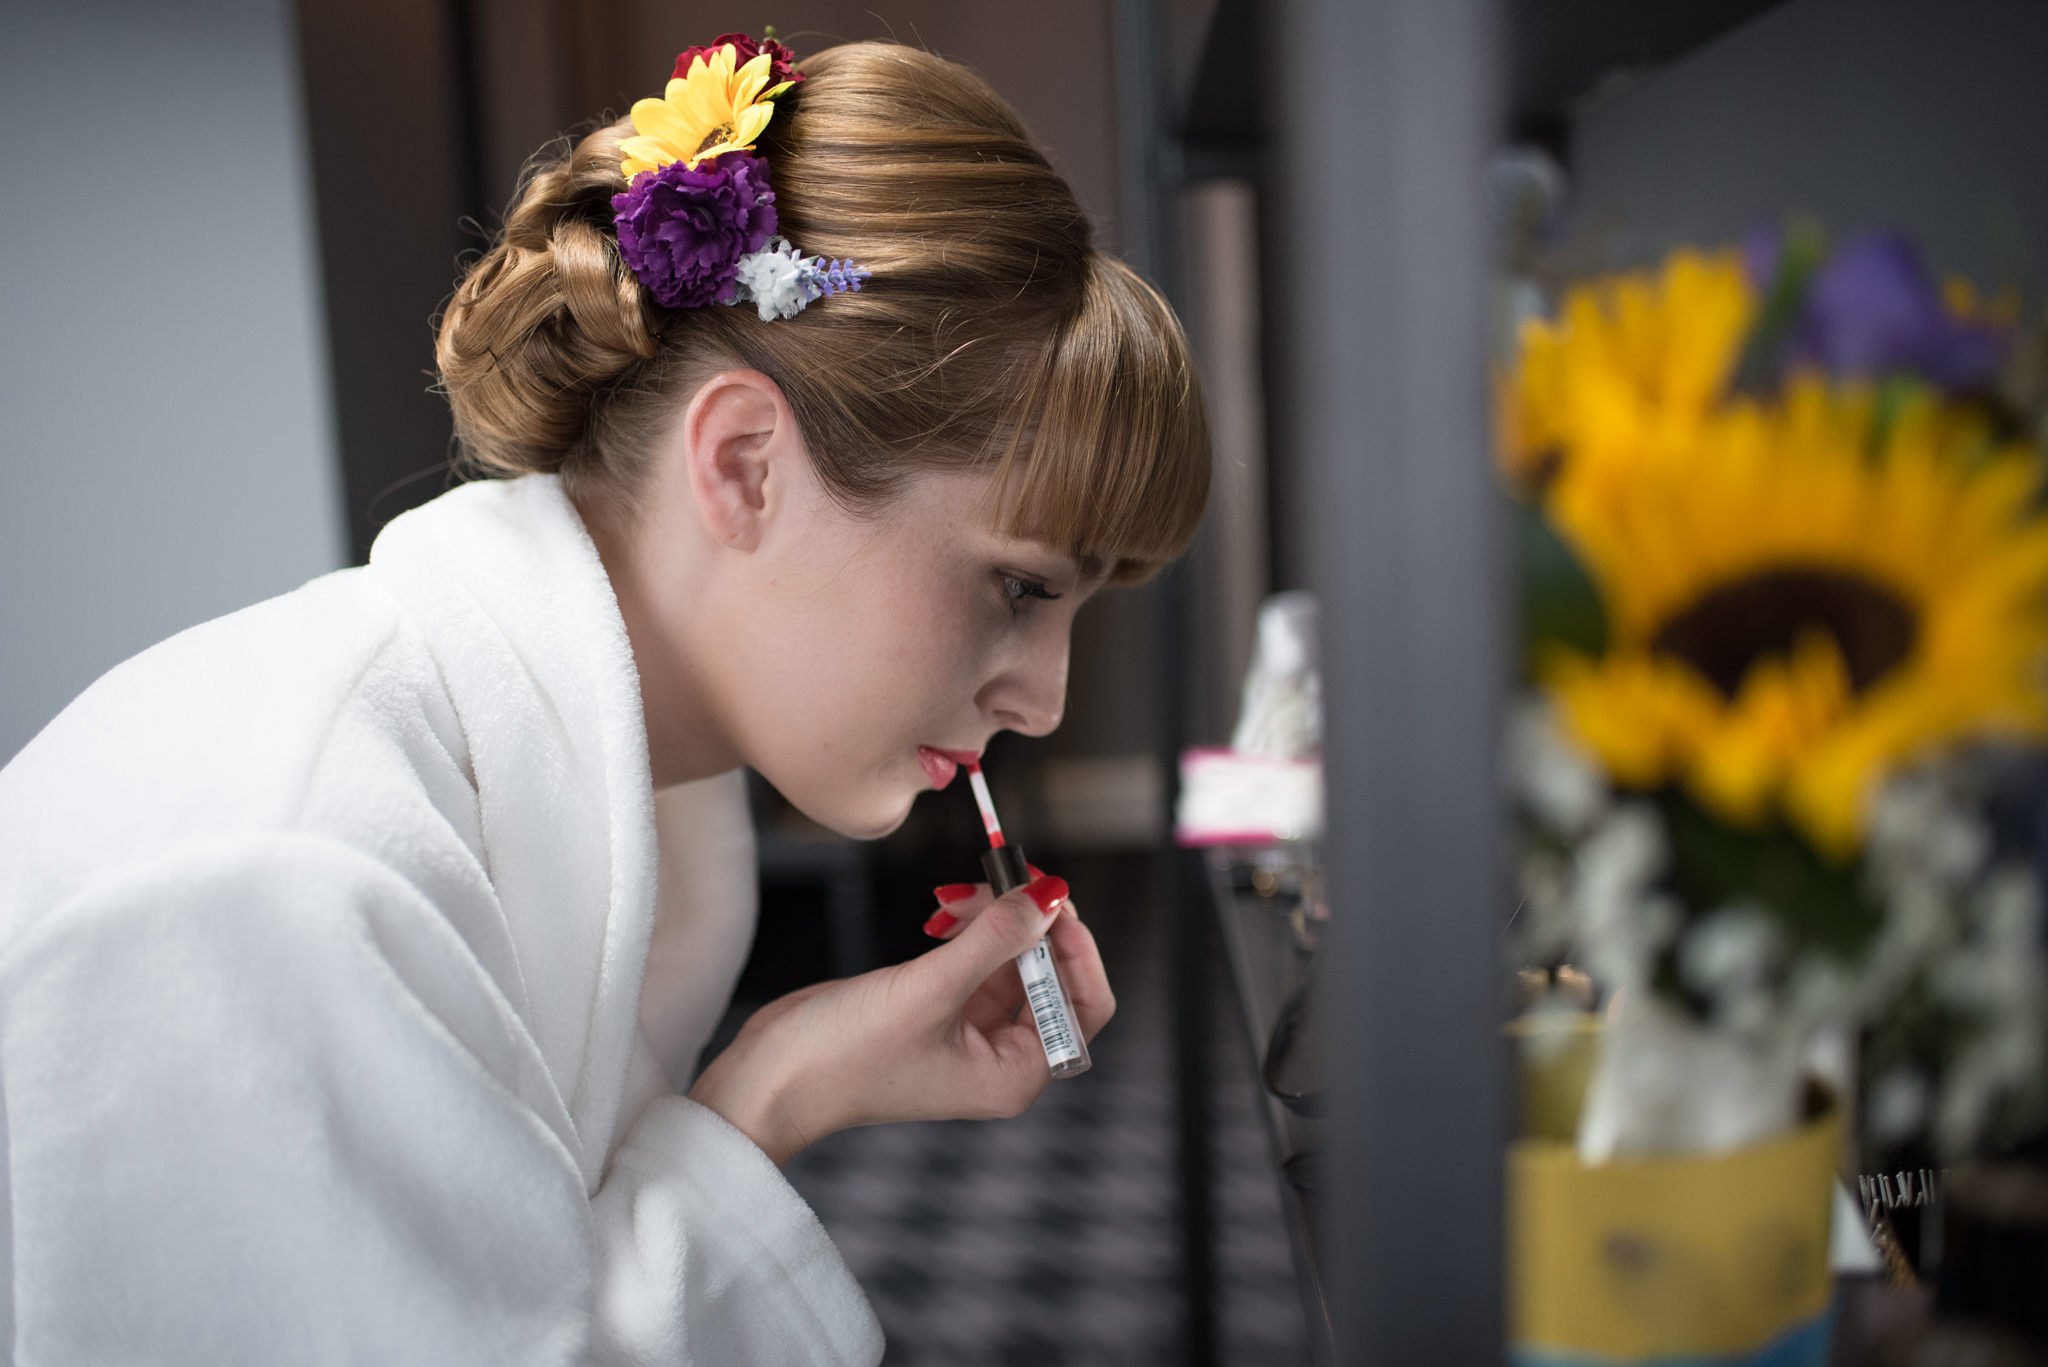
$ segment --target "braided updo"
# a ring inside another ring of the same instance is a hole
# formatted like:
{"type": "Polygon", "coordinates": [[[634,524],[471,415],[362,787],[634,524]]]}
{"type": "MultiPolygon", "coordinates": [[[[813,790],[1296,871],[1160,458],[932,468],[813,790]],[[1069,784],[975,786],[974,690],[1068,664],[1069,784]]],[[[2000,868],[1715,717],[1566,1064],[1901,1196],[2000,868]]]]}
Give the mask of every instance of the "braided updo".
{"type": "Polygon", "coordinates": [[[465,458],[490,474],[559,473],[575,499],[627,510],[662,431],[703,378],[734,365],[762,371],[783,389],[823,484],[850,509],[873,507],[916,470],[984,465],[998,471],[1007,530],[1116,562],[1120,578],[1142,577],[1181,549],[1198,521],[1208,487],[1208,439],[1198,384],[1177,321],[1160,298],[1121,263],[1094,250],[1086,214],[1006,104],[978,77],[951,62],[895,44],[860,43],[827,50],[802,63],[807,79],[783,101],[756,149],[770,165],[781,232],[808,255],[851,259],[874,273],[863,291],[823,299],[792,318],[763,322],[752,308],[716,306],[671,311],[652,303],[618,253],[610,200],[625,187],[617,143],[633,131],[627,120],[600,129],[530,166],[499,240],[468,270],[443,315],[435,353],[465,458]]]}

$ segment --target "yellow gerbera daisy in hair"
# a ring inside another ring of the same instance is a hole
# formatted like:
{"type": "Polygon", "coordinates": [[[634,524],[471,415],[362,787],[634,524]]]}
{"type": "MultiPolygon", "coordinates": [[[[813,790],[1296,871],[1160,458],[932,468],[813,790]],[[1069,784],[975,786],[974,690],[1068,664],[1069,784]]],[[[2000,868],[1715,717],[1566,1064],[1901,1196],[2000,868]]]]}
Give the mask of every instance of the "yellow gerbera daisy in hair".
{"type": "Polygon", "coordinates": [[[1828,854],[1844,859],[1859,846],[1865,802],[1892,769],[1954,742],[1998,736],[2048,736],[2048,521],[2038,505],[2041,465],[2029,449],[1997,446],[1969,412],[1920,393],[1881,413],[1874,393],[1799,377],[1770,406],[1739,399],[1700,423],[1692,440],[1646,445],[1625,482],[1573,464],[1549,488],[1545,513],[1583,560],[1608,613],[1608,647],[1597,656],[1560,649],[1548,656],[1542,675],[1577,737],[1619,783],[1644,789],[1678,781],[1724,821],[1752,828],[1782,812],[1828,854]]]}
{"type": "Polygon", "coordinates": [[[1568,290],[1556,320],[1532,319],[1522,325],[1516,370],[1503,381],[1498,406],[1502,460],[1516,482],[1533,485],[1550,477],[1563,462],[1601,462],[1623,473],[1645,447],[1685,440],[1728,388],[1758,307],[1738,252],[1673,252],[1661,270],[1603,278],[1568,290]]]}
{"type": "Polygon", "coordinates": [[[769,91],[772,57],[765,51],[737,67],[735,46],[727,42],[693,58],[686,73],[669,81],[663,97],[638,100],[629,112],[637,135],[620,140],[621,167],[629,186],[636,175],[680,160],[693,169],[700,161],[726,152],[751,149],[772,118],[776,91],[769,91]]]}

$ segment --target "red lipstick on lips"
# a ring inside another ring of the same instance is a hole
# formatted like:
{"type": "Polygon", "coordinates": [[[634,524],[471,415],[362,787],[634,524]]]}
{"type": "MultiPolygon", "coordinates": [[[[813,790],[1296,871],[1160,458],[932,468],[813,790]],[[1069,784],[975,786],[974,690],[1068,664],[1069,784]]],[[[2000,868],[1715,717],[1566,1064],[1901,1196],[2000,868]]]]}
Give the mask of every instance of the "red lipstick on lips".
{"type": "Polygon", "coordinates": [[[977,751],[940,749],[933,747],[919,746],[917,752],[918,758],[934,788],[943,789],[948,786],[961,766],[972,768],[978,763],[979,755],[977,751]]]}

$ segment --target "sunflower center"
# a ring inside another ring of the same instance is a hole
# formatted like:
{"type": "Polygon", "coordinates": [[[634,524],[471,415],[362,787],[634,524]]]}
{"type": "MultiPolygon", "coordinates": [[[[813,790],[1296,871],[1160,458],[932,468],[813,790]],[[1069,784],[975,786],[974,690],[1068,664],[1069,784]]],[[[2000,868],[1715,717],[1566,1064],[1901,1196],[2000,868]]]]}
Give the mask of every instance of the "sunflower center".
{"type": "Polygon", "coordinates": [[[1710,681],[1723,696],[1733,701],[1748,670],[1763,657],[1789,655],[1797,637],[1810,630],[1825,632],[1839,647],[1854,691],[1862,694],[1905,659],[1915,644],[1919,625],[1911,607],[1888,589],[1851,573],[1811,568],[1775,568],[1715,588],[1666,622],[1651,639],[1654,650],[1684,659],[1710,681]]]}
{"type": "Polygon", "coordinates": [[[702,156],[707,150],[731,139],[735,130],[732,125],[726,124],[715,128],[705,136],[692,154],[693,158],[702,156]]]}

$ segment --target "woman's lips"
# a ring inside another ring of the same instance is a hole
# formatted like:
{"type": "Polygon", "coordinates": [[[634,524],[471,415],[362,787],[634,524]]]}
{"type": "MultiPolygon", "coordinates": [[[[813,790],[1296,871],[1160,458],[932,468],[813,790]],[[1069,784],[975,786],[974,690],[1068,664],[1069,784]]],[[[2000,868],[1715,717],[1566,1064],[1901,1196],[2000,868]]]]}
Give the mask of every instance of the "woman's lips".
{"type": "Polygon", "coordinates": [[[918,758],[934,788],[943,789],[953,780],[960,766],[978,761],[978,752],[962,750],[944,750],[926,746],[919,746],[917,752],[918,758]]]}

